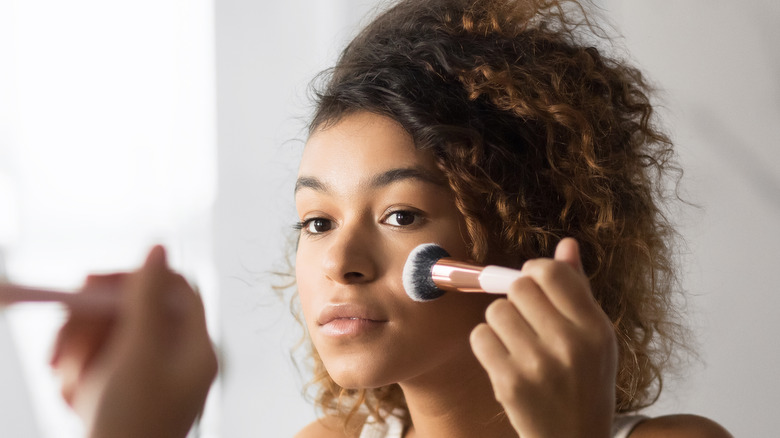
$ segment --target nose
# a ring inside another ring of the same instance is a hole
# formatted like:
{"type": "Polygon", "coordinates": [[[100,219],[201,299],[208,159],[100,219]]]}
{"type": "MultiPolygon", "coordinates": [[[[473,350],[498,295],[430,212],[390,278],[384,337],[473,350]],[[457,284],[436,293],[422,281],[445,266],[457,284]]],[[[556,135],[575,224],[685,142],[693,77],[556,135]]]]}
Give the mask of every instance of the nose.
{"type": "Polygon", "coordinates": [[[326,277],[335,282],[343,284],[354,284],[365,283],[375,280],[378,270],[376,258],[374,254],[376,242],[370,232],[359,225],[359,224],[347,226],[343,225],[337,229],[335,235],[331,235],[330,243],[323,256],[323,267],[326,277]]]}

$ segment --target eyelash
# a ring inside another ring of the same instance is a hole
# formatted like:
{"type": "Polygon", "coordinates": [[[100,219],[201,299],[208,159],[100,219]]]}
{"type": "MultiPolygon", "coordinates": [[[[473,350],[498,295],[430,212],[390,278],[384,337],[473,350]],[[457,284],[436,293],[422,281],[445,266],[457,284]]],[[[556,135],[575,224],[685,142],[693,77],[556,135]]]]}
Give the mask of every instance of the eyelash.
{"type": "MultiPolygon", "coordinates": [[[[415,220],[412,224],[404,225],[397,225],[387,224],[392,227],[401,229],[419,226],[425,219],[422,213],[418,211],[410,209],[400,209],[396,210],[393,210],[387,213],[382,219],[382,223],[386,223],[386,221],[394,215],[404,213],[413,215],[415,220]]],[[[313,232],[308,229],[313,222],[318,220],[323,221],[332,222],[332,220],[321,217],[312,217],[298,222],[293,225],[294,230],[307,235],[314,236],[323,234],[333,228],[320,232],[313,232]]]]}
{"type": "Polygon", "coordinates": [[[393,210],[391,211],[383,217],[382,222],[384,223],[390,218],[397,214],[402,213],[410,214],[414,217],[415,221],[411,224],[405,225],[390,225],[397,228],[408,228],[418,226],[423,222],[425,218],[421,212],[415,210],[409,209],[400,209],[398,210],[393,210]]]}
{"type": "Polygon", "coordinates": [[[313,217],[296,223],[293,225],[293,229],[301,233],[308,235],[319,235],[325,233],[323,232],[316,233],[308,230],[309,225],[313,222],[318,220],[331,222],[329,221],[331,220],[320,217],[313,217]]]}

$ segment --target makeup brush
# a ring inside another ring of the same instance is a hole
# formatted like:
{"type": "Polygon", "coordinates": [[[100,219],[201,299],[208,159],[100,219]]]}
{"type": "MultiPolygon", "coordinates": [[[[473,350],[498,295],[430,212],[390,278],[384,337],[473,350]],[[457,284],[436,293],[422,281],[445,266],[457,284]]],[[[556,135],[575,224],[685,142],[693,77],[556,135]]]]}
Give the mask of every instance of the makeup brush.
{"type": "Polygon", "coordinates": [[[73,292],[57,291],[45,289],[28,287],[5,283],[0,284],[0,308],[11,304],[27,302],[58,302],[63,304],[72,310],[104,314],[109,314],[117,310],[119,296],[116,294],[109,293],[101,294],[88,294],[77,292],[73,292]]]}
{"type": "Polygon", "coordinates": [[[417,246],[409,255],[403,269],[402,280],[406,292],[413,300],[422,302],[433,300],[440,297],[447,291],[452,291],[472,293],[490,293],[503,294],[507,293],[510,285],[523,275],[521,271],[493,265],[483,266],[468,263],[451,258],[448,252],[438,245],[430,243],[417,246]]]}

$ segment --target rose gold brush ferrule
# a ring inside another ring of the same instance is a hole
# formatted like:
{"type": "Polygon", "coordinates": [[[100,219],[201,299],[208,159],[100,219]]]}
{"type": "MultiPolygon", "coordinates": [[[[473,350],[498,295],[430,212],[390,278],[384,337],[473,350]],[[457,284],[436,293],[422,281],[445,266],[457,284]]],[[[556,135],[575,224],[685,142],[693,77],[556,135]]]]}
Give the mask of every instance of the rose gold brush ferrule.
{"type": "Polygon", "coordinates": [[[478,293],[484,291],[480,285],[479,276],[484,268],[483,266],[475,265],[453,259],[454,258],[445,257],[437,261],[431,269],[432,280],[437,287],[446,291],[471,292],[478,293]]]}

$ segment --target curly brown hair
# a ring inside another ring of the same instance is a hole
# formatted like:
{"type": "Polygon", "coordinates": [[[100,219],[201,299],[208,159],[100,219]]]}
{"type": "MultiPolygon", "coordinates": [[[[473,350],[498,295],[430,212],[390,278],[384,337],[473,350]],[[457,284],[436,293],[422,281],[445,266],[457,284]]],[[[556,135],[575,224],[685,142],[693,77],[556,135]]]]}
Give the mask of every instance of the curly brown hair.
{"type": "MultiPolygon", "coordinates": [[[[677,284],[673,248],[675,233],[663,210],[667,176],[679,176],[670,139],[654,125],[654,112],[649,97],[652,90],[638,69],[594,46],[600,41],[609,42],[582,5],[574,1],[448,0],[403,0],[379,15],[344,49],[336,66],[324,74],[309,132],[332,125],[353,112],[368,111],[395,119],[412,137],[417,147],[432,151],[455,196],[456,204],[466,221],[471,255],[475,261],[519,267],[526,259],[551,256],[558,241],[569,235],[580,242],[583,261],[596,298],[615,326],[619,348],[615,412],[632,411],[654,403],[662,387],[662,371],[682,329],[674,321],[672,296],[677,284]]],[[[406,406],[398,385],[368,390],[347,390],[333,382],[313,349],[314,383],[321,386],[316,402],[325,413],[349,419],[362,406],[377,416],[406,406]]]]}

